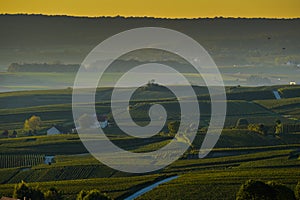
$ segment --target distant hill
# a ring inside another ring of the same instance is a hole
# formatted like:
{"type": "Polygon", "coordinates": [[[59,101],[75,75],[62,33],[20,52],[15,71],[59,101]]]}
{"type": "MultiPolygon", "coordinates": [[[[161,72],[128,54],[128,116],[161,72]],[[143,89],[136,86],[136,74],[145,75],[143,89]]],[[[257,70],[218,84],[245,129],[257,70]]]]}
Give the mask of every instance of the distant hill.
{"type": "Polygon", "coordinates": [[[240,18],[236,19],[232,18],[196,19],[167,19],[145,18],[103,17],[94,18],[61,16],[25,15],[0,15],[0,42],[1,46],[0,53],[0,70],[6,68],[12,63],[20,63],[24,62],[29,63],[51,63],[58,61],[65,63],[81,63],[87,54],[99,43],[109,37],[122,31],[134,28],[147,26],[168,28],[176,30],[188,35],[198,41],[212,56],[218,65],[245,65],[249,64],[258,65],[280,65],[290,61],[292,63],[300,63],[300,19],[244,19],[240,18]]]}
{"type": "Polygon", "coordinates": [[[79,65],[77,64],[49,64],[45,63],[41,64],[36,63],[28,64],[24,64],[12,63],[8,68],[8,72],[77,72],[78,68],[79,70],[79,65]]]}

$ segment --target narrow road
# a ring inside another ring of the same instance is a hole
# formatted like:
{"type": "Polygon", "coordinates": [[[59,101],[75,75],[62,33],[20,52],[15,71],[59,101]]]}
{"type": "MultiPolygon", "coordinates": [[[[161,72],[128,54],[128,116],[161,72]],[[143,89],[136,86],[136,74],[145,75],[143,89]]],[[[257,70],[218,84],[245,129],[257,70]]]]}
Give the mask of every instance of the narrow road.
{"type": "Polygon", "coordinates": [[[153,189],[161,184],[171,181],[179,177],[177,176],[171,176],[173,177],[169,177],[152,184],[151,185],[146,187],[142,189],[141,189],[130,196],[124,199],[125,200],[133,200],[137,198],[138,197],[139,197],[147,192],[151,191],[153,189]]]}

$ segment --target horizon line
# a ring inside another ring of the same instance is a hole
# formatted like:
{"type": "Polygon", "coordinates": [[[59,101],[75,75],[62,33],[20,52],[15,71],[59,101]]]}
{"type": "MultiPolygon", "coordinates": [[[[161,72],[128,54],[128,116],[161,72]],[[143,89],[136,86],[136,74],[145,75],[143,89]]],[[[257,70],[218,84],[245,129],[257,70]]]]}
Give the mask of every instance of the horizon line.
{"type": "Polygon", "coordinates": [[[300,15],[299,17],[253,17],[248,17],[236,16],[238,17],[231,16],[227,16],[201,17],[165,17],[145,16],[134,16],[114,15],[101,15],[97,16],[79,15],[57,14],[52,14],[34,13],[0,13],[0,15],[15,15],[34,16],[38,16],[57,17],[65,17],[84,18],[94,19],[101,18],[126,18],[124,19],[131,18],[141,18],[158,19],[177,20],[188,20],[207,19],[258,19],[277,20],[295,20],[300,19],[300,15]]]}

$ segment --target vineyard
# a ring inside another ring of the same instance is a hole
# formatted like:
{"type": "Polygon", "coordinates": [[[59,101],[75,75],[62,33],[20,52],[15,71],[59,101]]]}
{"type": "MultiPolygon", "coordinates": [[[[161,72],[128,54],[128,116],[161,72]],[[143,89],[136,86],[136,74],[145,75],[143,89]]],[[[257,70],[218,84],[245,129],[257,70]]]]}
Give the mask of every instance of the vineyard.
{"type": "MultiPolygon", "coordinates": [[[[78,179],[97,178],[102,178],[111,177],[115,175],[116,171],[110,168],[103,165],[87,165],[67,166],[49,167],[45,165],[40,168],[11,169],[0,169],[0,183],[17,183],[23,180],[27,182],[45,182],[53,180],[53,179],[58,180],[74,180],[78,179]]],[[[117,173],[116,176],[124,176],[124,173],[117,173]]]]}
{"type": "Polygon", "coordinates": [[[0,154],[0,160],[1,160],[0,164],[0,168],[7,168],[22,167],[33,166],[44,163],[44,155],[42,154],[32,154],[18,155],[0,154]]]}

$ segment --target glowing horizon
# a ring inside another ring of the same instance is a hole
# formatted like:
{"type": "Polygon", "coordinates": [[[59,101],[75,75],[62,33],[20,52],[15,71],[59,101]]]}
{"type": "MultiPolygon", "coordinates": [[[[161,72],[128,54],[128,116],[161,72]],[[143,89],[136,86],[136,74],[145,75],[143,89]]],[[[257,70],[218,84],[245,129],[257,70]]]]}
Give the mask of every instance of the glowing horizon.
{"type": "Polygon", "coordinates": [[[0,0],[1,5],[0,10],[0,14],[33,14],[56,15],[81,16],[92,17],[108,16],[141,17],[170,18],[212,18],[216,17],[265,18],[299,18],[300,14],[299,10],[300,6],[300,0],[288,0],[284,1],[280,0],[254,0],[241,3],[243,1],[237,0],[229,0],[225,1],[219,0],[187,0],[184,2],[177,0],[164,0],[163,2],[158,0],[126,0],[128,1],[120,0],[88,0],[84,1],[74,0],[26,0],[0,0]]]}

